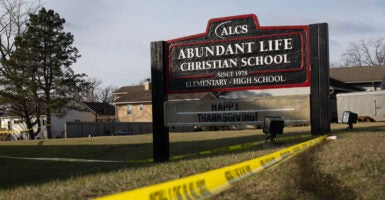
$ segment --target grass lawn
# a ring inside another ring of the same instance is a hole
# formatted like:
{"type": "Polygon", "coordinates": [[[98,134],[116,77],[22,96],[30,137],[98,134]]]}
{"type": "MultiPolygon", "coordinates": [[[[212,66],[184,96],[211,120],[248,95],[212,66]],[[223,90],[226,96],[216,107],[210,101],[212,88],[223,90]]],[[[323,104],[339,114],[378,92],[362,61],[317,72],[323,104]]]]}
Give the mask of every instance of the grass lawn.
{"type": "MultiPolygon", "coordinates": [[[[0,158],[0,199],[85,199],[107,195],[182,177],[229,165],[254,158],[270,153],[284,147],[310,139],[312,137],[300,137],[294,138],[290,136],[309,136],[310,127],[286,127],[283,135],[279,136],[284,144],[275,147],[263,145],[264,136],[260,130],[228,131],[184,133],[170,133],[170,152],[171,156],[181,155],[234,145],[252,142],[258,142],[254,145],[237,151],[218,151],[211,155],[199,156],[193,156],[160,164],[156,164],[149,162],[134,162],[152,158],[152,134],[125,136],[46,140],[26,141],[0,141],[0,156],[29,157],[72,158],[127,161],[128,162],[110,163],[74,162],[27,160],[0,158]]],[[[372,199],[378,199],[385,196],[385,143],[385,123],[358,123],[353,130],[344,131],[345,125],[332,124],[332,134],[337,135],[338,139],[334,141],[328,141],[319,146],[299,155],[277,167],[243,181],[236,185],[231,189],[211,198],[212,199],[372,199]]]]}

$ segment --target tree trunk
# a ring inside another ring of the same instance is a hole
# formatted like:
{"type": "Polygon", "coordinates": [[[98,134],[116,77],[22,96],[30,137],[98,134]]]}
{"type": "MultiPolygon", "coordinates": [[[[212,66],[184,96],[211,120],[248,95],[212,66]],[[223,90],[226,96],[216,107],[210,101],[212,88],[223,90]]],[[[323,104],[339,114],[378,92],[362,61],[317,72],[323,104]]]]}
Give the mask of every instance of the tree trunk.
{"type": "Polygon", "coordinates": [[[46,122],[47,137],[50,139],[54,138],[53,137],[51,126],[51,111],[48,107],[46,110],[47,124],[46,122]]]}
{"type": "Polygon", "coordinates": [[[47,85],[45,89],[45,93],[46,109],[45,108],[46,112],[46,125],[47,137],[50,139],[54,138],[53,137],[51,125],[51,107],[50,107],[52,102],[51,101],[50,91],[51,85],[50,83],[47,83],[47,85]]]}
{"type": "Polygon", "coordinates": [[[41,129],[40,117],[36,117],[36,121],[35,122],[31,122],[33,121],[28,117],[25,118],[25,119],[28,131],[28,133],[30,137],[30,139],[35,139],[36,136],[40,133],[41,129]],[[37,125],[37,129],[35,132],[33,129],[35,125],[37,125]]]}

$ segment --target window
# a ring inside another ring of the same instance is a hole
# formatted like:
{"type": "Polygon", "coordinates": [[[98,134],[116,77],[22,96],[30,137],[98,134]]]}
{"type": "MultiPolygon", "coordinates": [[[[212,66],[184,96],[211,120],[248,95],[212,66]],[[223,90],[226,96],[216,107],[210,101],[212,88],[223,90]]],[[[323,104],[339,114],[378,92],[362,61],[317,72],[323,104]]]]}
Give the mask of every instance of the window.
{"type": "Polygon", "coordinates": [[[132,113],[132,104],[128,104],[127,107],[127,115],[131,115],[132,113]]]}
{"type": "Polygon", "coordinates": [[[144,108],[143,104],[140,104],[139,106],[139,110],[142,111],[143,111],[144,108]]]}
{"type": "Polygon", "coordinates": [[[14,124],[22,124],[24,122],[21,120],[14,120],[14,124]]]}

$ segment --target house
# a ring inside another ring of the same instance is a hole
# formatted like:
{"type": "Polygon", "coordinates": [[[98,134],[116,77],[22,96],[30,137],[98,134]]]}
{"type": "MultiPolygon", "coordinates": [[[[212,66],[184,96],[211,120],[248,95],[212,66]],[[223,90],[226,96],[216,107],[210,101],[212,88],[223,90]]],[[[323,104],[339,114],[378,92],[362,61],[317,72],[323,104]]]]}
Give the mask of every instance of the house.
{"type": "Polygon", "coordinates": [[[117,122],[152,122],[152,99],[151,90],[145,90],[144,85],[137,85],[135,86],[125,86],[120,88],[113,93],[114,97],[113,105],[115,106],[115,117],[117,122]]]}
{"type": "Polygon", "coordinates": [[[82,102],[83,105],[93,114],[95,118],[95,122],[108,122],[115,121],[115,110],[114,106],[108,103],[96,102],[82,102]]]}
{"type": "Polygon", "coordinates": [[[349,85],[363,88],[367,91],[373,91],[378,90],[385,89],[385,66],[368,66],[366,67],[350,67],[334,68],[330,68],[330,78],[343,82],[349,85]]]}
{"type": "MultiPolygon", "coordinates": [[[[80,110],[70,110],[65,116],[61,116],[51,115],[51,127],[52,133],[54,137],[62,137],[65,129],[65,122],[88,122],[111,121],[115,121],[115,109],[112,105],[107,103],[91,102],[83,102],[79,104],[80,110]]],[[[20,118],[10,114],[6,112],[0,118],[1,129],[6,130],[12,130],[17,132],[26,131],[27,127],[24,121],[20,118]]],[[[46,116],[42,115],[40,118],[42,127],[40,134],[36,137],[41,138],[46,138],[46,116]]]]}
{"type": "MultiPolygon", "coordinates": [[[[152,97],[151,90],[145,89],[145,85],[137,85],[135,86],[125,86],[120,88],[114,92],[114,99],[113,104],[115,107],[116,112],[115,113],[117,122],[152,122],[152,97]]],[[[207,92],[205,93],[200,93],[178,94],[174,94],[168,95],[169,101],[178,100],[203,100],[216,99],[216,96],[212,93],[207,92]]]]}
{"type": "MultiPolygon", "coordinates": [[[[4,134],[1,134],[0,140],[4,140],[9,139],[13,140],[22,139],[28,139],[28,134],[26,133],[27,127],[27,126],[23,119],[19,117],[12,115],[8,112],[2,112],[0,116],[0,130],[4,132],[4,134]],[[10,138],[7,136],[11,136],[10,138]]],[[[45,115],[44,115],[40,117],[40,122],[42,126],[42,130],[45,130],[45,125],[46,119],[45,115]]],[[[36,128],[35,126],[34,131],[36,131],[37,127],[36,128]]],[[[31,119],[36,121],[36,118],[31,119]]]]}
{"type": "Polygon", "coordinates": [[[56,115],[51,116],[52,132],[55,137],[62,137],[65,130],[65,126],[66,122],[94,122],[111,121],[115,121],[115,109],[112,105],[108,103],[94,102],[81,102],[79,110],[70,110],[65,117],[59,116],[54,116],[56,115]]]}

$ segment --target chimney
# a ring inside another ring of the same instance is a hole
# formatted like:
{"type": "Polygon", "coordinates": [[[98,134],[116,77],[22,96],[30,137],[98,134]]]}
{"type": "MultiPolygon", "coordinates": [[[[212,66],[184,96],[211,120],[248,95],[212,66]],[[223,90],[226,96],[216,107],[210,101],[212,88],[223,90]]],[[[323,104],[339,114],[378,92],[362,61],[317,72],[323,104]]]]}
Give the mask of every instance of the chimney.
{"type": "Polygon", "coordinates": [[[146,91],[151,90],[151,85],[149,77],[144,83],[144,90],[146,91]]]}

